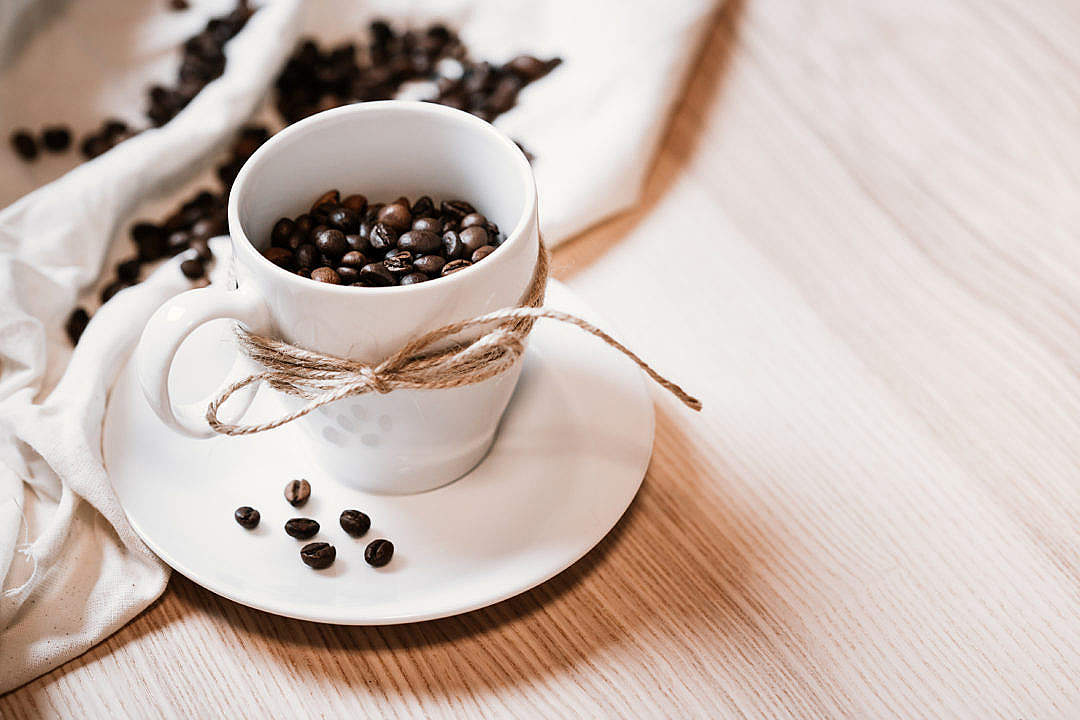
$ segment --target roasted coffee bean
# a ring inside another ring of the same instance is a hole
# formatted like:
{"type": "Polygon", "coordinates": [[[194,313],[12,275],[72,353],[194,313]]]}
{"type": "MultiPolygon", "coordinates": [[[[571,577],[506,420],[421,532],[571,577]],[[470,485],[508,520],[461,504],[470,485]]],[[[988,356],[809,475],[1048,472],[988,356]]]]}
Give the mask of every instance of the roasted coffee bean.
{"type": "Polygon", "coordinates": [[[77,344],[82,334],[86,328],[90,319],[89,315],[85,309],[81,307],[77,307],[70,315],[65,324],[65,329],[70,341],[73,345],[77,344]]]}
{"type": "Polygon", "coordinates": [[[433,217],[420,217],[414,220],[412,227],[412,231],[429,231],[437,234],[441,234],[443,230],[443,224],[440,219],[433,217]]]}
{"type": "Polygon", "coordinates": [[[337,272],[341,285],[351,285],[359,280],[359,268],[344,265],[336,268],[335,271],[337,272]]]}
{"type": "Polygon", "coordinates": [[[311,233],[316,224],[313,218],[308,214],[302,214],[296,218],[294,222],[297,230],[306,235],[311,233]]]}
{"type": "Polygon", "coordinates": [[[484,227],[474,225],[466,228],[459,232],[459,236],[463,245],[466,255],[470,255],[475,252],[478,248],[489,244],[489,237],[487,231],[484,227]]]}
{"type": "Polygon", "coordinates": [[[162,228],[154,224],[146,222],[139,222],[132,226],[130,233],[132,239],[137,247],[140,260],[148,262],[160,259],[166,253],[166,239],[162,228]]]}
{"type": "Polygon", "coordinates": [[[430,279],[428,275],[418,272],[412,272],[401,277],[398,281],[400,285],[409,285],[424,282],[430,279]]]}
{"type": "Polygon", "coordinates": [[[479,213],[470,213],[461,219],[460,227],[463,229],[473,226],[486,226],[487,220],[485,216],[479,213]]]}
{"type": "Polygon", "coordinates": [[[166,240],[166,246],[165,255],[170,256],[174,256],[189,248],[192,237],[191,233],[185,230],[178,230],[169,234],[166,240]]]}
{"type": "Polygon", "coordinates": [[[347,509],[342,512],[339,518],[339,522],[342,529],[348,534],[353,537],[361,537],[369,530],[371,523],[369,516],[360,511],[352,509],[347,509]]]}
{"type": "Polygon", "coordinates": [[[549,72],[562,61],[556,59],[546,62],[529,55],[519,55],[506,64],[505,68],[525,80],[530,81],[538,79],[549,72]]]}
{"type": "Polygon", "coordinates": [[[132,283],[121,280],[116,280],[104,287],[100,296],[102,303],[106,303],[120,291],[132,286],[132,283]]]}
{"type": "Polygon", "coordinates": [[[341,202],[344,207],[349,209],[358,214],[361,218],[367,209],[367,197],[361,194],[353,194],[344,198],[341,202]]]}
{"type": "Polygon", "coordinates": [[[402,204],[399,201],[394,203],[387,205],[380,210],[377,217],[378,222],[389,226],[399,232],[407,230],[412,226],[412,216],[410,211],[406,205],[402,204]]]}
{"type": "Polygon", "coordinates": [[[309,482],[304,479],[291,480],[285,487],[284,492],[285,499],[294,507],[299,507],[306,503],[310,497],[311,489],[309,482]]]}
{"type": "Polygon", "coordinates": [[[453,273],[464,269],[472,265],[470,261],[463,259],[458,259],[449,262],[444,266],[439,275],[444,277],[453,273]]]}
{"type": "Polygon", "coordinates": [[[316,199],[311,208],[310,212],[314,214],[316,210],[323,205],[335,204],[335,205],[340,203],[340,195],[339,191],[335,189],[331,189],[324,193],[316,199]]]}
{"type": "Polygon", "coordinates": [[[310,279],[311,277],[311,269],[308,267],[301,267],[295,271],[295,274],[302,277],[310,279]]]}
{"type": "Polygon", "coordinates": [[[192,225],[191,230],[192,235],[196,237],[202,237],[207,239],[221,235],[226,232],[226,223],[224,217],[215,215],[200,219],[192,225]]]}
{"type": "Polygon", "coordinates": [[[205,268],[201,260],[195,258],[183,260],[180,266],[182,272],[188,279],[197,279],[205,276],[205,268]]]}
{"type": "Polygon", "coordinates": [[[341,284],[341,279],[337,272],[331,267],[317,267],[311,271],[311,279],[320,282],[336,285],[341,284]]]}
{"type": "Polygon", "coordinates": [[[141,266],[140,262],[136,257],[119,263],[116,267],[116,274],[118,279],[133,283],[137,281],[141,266]]]}
{"type": "Polygon", "coordinates": [[[387,565],[390,561],[394,552],[394,548],[393,543],[385,539],[376,539],[369,544],[365,549],[364,556],[366,562],[373,567],[381,567],[387,565]]]}
{"type": "Polygon", "coordinates": [[[425,255],[415,260],[413,264],[416,270],[429,276],[433,277],[438,276],[447,261],[442,257],[438,255],[425,255]]]}
{"type": "Polygon", "coordinates": [[[372,226],[377,223],[377,217],[379,213],[385,205],[384,203],[371,203],[368,207],[364,214],[363,221],[368,223],[372,226]]]}
{"type": "Polygon", "coordinates": [[[190,243],[190,247],[195,251],[198,258],[205,262],[209,261],[213,258],[208,241],[204,238],[193,238],[190,243]]]}
{"type": "Polygon", "coordinates": [[[384,260],[382,264],[392,275],[398,276],[407,274],[413,271],[412,254],[406,251],[398,251],[397,254],[384,260]]]}
{"type": "Polygon", "coordinates": [[[296,223],[288,218],[283,217],[276,222],[271,232],[271,245],[277,247],[287,247],[289,238],[297,228],[296,223]]]}
{"type": "Polygon", "coordinates": [[[312,519],[304,518],[294,518],[287,521],[284,526],[285,532],[292,537],[299,539],[309,539],[319,532],[320,526],[318,522],[312,519]]]}
{"type": "Polygon", "coordinates": [[[293,262],[293,253],[285,249],[272,247],[263,251],[263,256],[271,262],[276,265],[283,268],[288,268],[293,262]]]}
{"type": "Polygon", "coordinates": [[[30,161],[36,159],[38,155],[38,149],[37,144],[32,134],[28,131],[24,129],[18,129],[11,134],[10,139],[10,143],[17,154],[25,161],[30,161]]]}
{"type": "Polygon", "coordinates": [[[425,230],[412,230],[402,234],[397,241],[397,247],[403,250],[407,250],[411,252],[415,255],[424,255],[436,252],[441,248],[442,244],[440,236],[433,232],[425,230]]]}
{"type": "Polygon", "coordinates": [[[350,234],[345,236],[346,244],[348,251],[355,251],[364,254],[372,251],[371,245],[368,241],[369,234],[365,236],[360,234],[350,234]]]}
{"type": "Polygon", "coordinates": [[[396,246],[397,234],[390,226],[380,222],[373,227],[370,234],[369,243],[372,249],[378,251],[384,251],[396,246]]]}
{"type": "Polygon", "coordinates": [[[464,201],[458,200],[452,200],[450,201],[443,201],[440,205],[440,211],[442,215],[457,219],[460,219],[469,214],[476,212],[475,208],[470,204],[464,201]]]}
{"type": "Polygon", "coordinates": [[[234,518],[238,524],[247,529],[253,529],[259,524],[261,517],[259,511],[249,506],[241,506],[234,511],[234,518]]]}
{"type": "Polygon", "coordinates": [[[336,549],[330,544],[323,542],[316,542],[304,546],[300,551],[300,555],[303,562],[310,567],[317,569],[324,569],[330,566],[334,561],[336,557],[336,549]]]}
{"type": "Polygon", "coordinates": [[[448,230],[442,234],[443,255],[449,260],[454,260],[462,258],[465,253],[465,248],[459,237],[458,233],[452,230],[448,230]]]}
{"type": "Polygon", "coordinates": [[[188,0],[169,0],[169,8],[174,11],[183,11],[189,9],[190,5],[189,6],[188,0]]]}
{"type": "MultiPolygon", "coordinates": [[[[411,208],[411,212],[414,218],[434,218],[437,213],[433,201],[430,197],[425,195],[418,198],[411,208]]],[[[414,219],[414,230],[415,228],[415,221],[414,219]]]]}
{"type": "Polygon", "coordinates": [[[315,246],[309,243],[304,243],[296,249],[294,257],[297,265],[310,269],[317,264],[319,258],[319,254],[315,246]]]}
{"type": "Polygon", "coordinates": [[[339,229],[326,228],[321,230],[315,235],[314,242],[316,248],[324,254],[332,258],[340,258],[345,252],[347,248],[344,234],[339,229]]]}
{"type": "Polygon", "coordinates": [[[366,264],[360,271],[359,281],[368,286],[374,287],[387,286],[395,284],[395,278],[382,262],[366,264]]]}
{"type": "Polygon", "coordinates": [[[358,231],[359,227],[359,218],[356,212],[345,207],[337,207],[328,214],[327,220],[330,225],[339,229],[344,233],[354,233],[358,231]]]}
{"type": "Polygon", "coordinates": [[[367,260],[363,253],[354,250],[345,253],[341,260],[341,265],[358,269],[363,267],[367,262],[367,260]]]}
{"type": "Polygon", "coordinates": [[[42,136],[42,143],[46,150],[53,152],[62,152],[67,150],[71,144],[71,132],[67,127],[61,126],[50,126],[43,129],[42,136]]]}

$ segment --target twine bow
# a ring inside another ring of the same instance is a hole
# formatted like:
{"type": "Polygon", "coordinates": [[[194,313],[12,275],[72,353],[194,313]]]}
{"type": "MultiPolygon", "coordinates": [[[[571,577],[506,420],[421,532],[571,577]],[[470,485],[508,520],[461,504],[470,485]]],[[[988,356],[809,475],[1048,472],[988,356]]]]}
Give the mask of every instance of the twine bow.
{"type": "Polygon", "coordinates": [[[690,409],[701,410],[701,402],[661,375],[628,348],[592,324],[574,315],[542,307],[549,268],[548,252],[541,240],[537,264],[522,306],[501,309],[463,321],[452,323],[418,336],[375,366],[306,350],[277,339],[252,334],[238,328],[237,335],[241,350],[264,370],[246,377],[225,387],[207,408],[206,419],[216,433],[232,436],[250,435],[279,427],[343,398],[373,392],[385,394],[398,389],[445,389],[478,383],[500,374],[515,364],[525,352],[524,342],[536,320],[544,318],[572,325],[598,338],[634,361],[649,377],[674,395],[690,409]],[[234,393],[254,383],[265,383],[277,391],[307,399],[307,403],[296,410],[264,423],[248,425],[231,424],[218,419],[219,409],[234,393]],[[494,325],[476,338],[442,350],[433,349],[440,341],[464,331],[487,325],[494,325]]]}

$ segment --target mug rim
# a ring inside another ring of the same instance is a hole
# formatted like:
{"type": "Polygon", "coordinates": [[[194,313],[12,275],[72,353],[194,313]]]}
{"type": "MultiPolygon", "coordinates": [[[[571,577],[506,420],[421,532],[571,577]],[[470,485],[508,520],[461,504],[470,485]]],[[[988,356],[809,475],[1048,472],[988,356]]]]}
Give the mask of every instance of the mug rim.
{"type": "Polygon", "coordinates": [[[295,134],[345,115],[384,112],[442,116],[462,125],[491,136],[510,151],[525,188],[525,202],[516,225],[488,260],[494,259],[504,247],[521,242],[537,212],[537,195],[532,168],[523,152],[511,138],[493,125],[467,112],[432,102],[407,100],[381,100],[355,103],[317,113],[290,125],[275,134],[260,146],[243,165],[232,186],[228,204],[229,233],[235,253],[237,249],[258,264],[263,263],[284,280],[301,283],[309,291],[317,288],[331,292],[346,292],[355,295],[373,293],[383,295],[430,291],[436,282],[440,288],[449,289],[452,283],[468,282],[468,278],[479,263],[447,276],[438,277],[423,283],[374,287],[321,283],[298,275],[272,263],[257,249],[239,219],[239,201],[248,177],[262,165],[272,160],[278,146],[290,139],[295,134]]]}

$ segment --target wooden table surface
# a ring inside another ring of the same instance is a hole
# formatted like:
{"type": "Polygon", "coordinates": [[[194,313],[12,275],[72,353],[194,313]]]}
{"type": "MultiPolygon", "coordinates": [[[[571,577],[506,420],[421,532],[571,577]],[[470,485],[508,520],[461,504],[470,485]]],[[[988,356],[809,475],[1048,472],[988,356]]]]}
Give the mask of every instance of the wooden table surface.
{"type": "Polygon", "coordinates": [[[491,716],[496,717],[1080,717],[1080,257],[1076,239],[1080,201],[1080,5],[1068,0],[894,0],[889,2],[732,0],[718,18],[663,142],[638,208],[579,237],[555,253],[556,273],[608,317],[630,345],[705,401],[699,416],[655,390],[657,427],[654,456],[641,493],[614,532],[581,562],[539,588],[487,609],[445,620],[396,627],[350,628],[288,620],[238,606],[175,575],[161,599],[125,628],[87,654],[0,699],[0,717],[135,717],[491,716]]]}

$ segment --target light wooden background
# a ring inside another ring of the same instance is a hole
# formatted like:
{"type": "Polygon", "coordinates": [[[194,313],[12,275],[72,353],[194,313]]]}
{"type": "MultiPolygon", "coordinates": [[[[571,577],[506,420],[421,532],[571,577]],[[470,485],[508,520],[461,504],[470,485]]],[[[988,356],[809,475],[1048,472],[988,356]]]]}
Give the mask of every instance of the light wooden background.
{"type": "Polygon", "coordinates": [[[1067,0],[730,1],[717,22],[668,133],[640,208],[585,235],[556,253],[557,273],[609,317],[630,344],[705,400],[699,417],[657,393],[658,430],[653,461],[641,494],[617,529],[581,563],[530,593],[463,617],[403,627],[345,629],[282,619],[233,605],[176,576],[160,602],[90,653],[0,699],[2,717],[344,717],[465,716],[518,717],[1080,717],[1080,250],[1080,4],[1067,0]]]}

